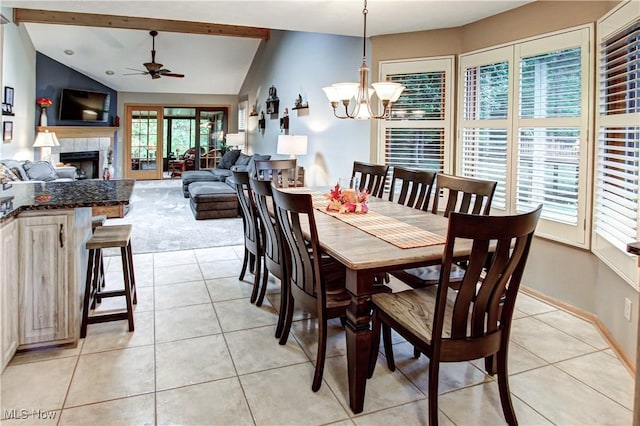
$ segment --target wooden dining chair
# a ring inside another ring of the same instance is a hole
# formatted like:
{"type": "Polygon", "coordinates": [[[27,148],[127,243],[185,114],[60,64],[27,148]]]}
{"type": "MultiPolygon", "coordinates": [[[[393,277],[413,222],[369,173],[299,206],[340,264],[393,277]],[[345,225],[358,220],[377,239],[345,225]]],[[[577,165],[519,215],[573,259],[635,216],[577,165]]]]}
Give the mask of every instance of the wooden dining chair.
{"type": "Polygon", "coordinates": [[[268,279],[269,273],[279,280],[281,284],[281,291],[279,315],[275,335],[276,338],[280,338],[282,334],[286,313],[287,291],[287,287],[284,283],[284,247],[280,231],[275,218],[270,213],[270,203],[271,205],[271,210],[275,212],[275,204],[272,197],[272,181],[260,180],[250,178],[250,185],[258,214],[261,221],[264,240],[263,238],[264,267],[262,273],[262,282],[259,295],[256,301],[256,306],[261,306],[265,296],[268,283],[268,279]]]}
{"type": "Polygon", "coordinates": [[[274,181],[276,186],[281,187],[288,187],[291,185],[295,186],[297,163],[296,159],[286,159],[282,160],[256,160],[255,163],[256,173],[258,180],[263,180],[274,181]]]}
{"type": "MultiPolygon", "coordinates": [[[[431,210],[433,214],[441,214],[447,217],[453,212],[485,215],[489,214],[497,182],[442,174],[437,174],[436,181],[436,186],[433,205],[431,210]],[[440,210],[440,195],[446,190],[448,194],[444,210],[440,210]]],[[[440,265],[434,265],[394,271],[390,274],[413,288],[419,288],[437,284],[440,276],[440,265]]],[[[451,267],[451,281],[459,283],[464,275],[464,269],[456,264],[451,267]]]]}
{"type": "Polygon", "coordinates": [[[432,171],[418,170],[410,169],[394,165],[389,195],[389,201],[394,201],[403,205],[421,210],[428,211],[431,194],[437,173],[432,171]],[[400,193],[396,196],[398,185],[400,193]]]}
{"type": "Polygon", "coordinates": [[[248,266],[250,272],[254,273],[254,280],[252,293],[250,300],[254,304],[257,300],[259,292],[263,253],[261,230],[258,213],[256,209],[252,191],[249,186],[249,173],[245,171],[238,171],[232,170],[237,195],[242,214],[244,230],[244,245],[245,245],[242,268],[240,273],[239,280],[243,280],[248,266]]]}
{"type": "Polygon", "coordinates": [[[498,374],[498,386],[503,413],[508,424],[515,425],[517,421],[511,400],[508,381],[508,351],[511,322],[517,294],[535,229],[542,209],[541,204],[537,209],[525,214],[510,216],[486,216],[455,213],[450,214],[439,285],[405,292],[377,294],[372,296],[373,310],[372,340],[369,377],[373,374],[378,354],[379,338],[382,326],[385,353],[389,370],[395,371],[390,329],[394,330],[429,358],[428,407],[430,425],[438,425],[438,383],[440,363],[466,361],[483,358],[489,374],[498,374]],[[453,290],[450,280],[450,269],[459,245],[472,243],[469,261],[461,286],[453,290]]]}
{"type": "Polygon", "coordinates": [[[354,161],[350,187],[351,186],[358,186],[359,191],[367,190],[373,197],[382,198],[384,190],[386,178],[388,172],[389,166],[385,165],[372,164],[354,161]],[[359,181],[358,185],[354,185],[357,179],[359,181]]]}
{"type": "Polygon", "coordinates": [[[344,318],[351,299],[345,288],[346,268],[330,257],[322,254],[319,244],[311,194],[285,192],[274,188],[273,193],[276,209],[276,216],[285,244],[285,282],[287,286],[287,312],[280,344],[286,344],[291,325],[293,312],[296,305],[317,316],[318,324],[318,344],[315,370],[312,386],[314,392],[321,387],[326,353],[327,331],[327,320],[336,317],[344,318]],[[308,224],[309,240],[303,237],[303,224],[308,224]]]}

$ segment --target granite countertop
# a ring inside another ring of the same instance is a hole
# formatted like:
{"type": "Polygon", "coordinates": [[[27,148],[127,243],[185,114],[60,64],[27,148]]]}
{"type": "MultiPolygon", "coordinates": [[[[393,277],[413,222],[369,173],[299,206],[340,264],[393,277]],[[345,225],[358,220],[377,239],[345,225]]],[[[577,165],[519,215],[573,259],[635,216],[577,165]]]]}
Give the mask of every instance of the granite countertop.
{"type": "Polygon", "coordinates": [[[15,184],[10,188],[0,193],[0,223],[9,218],[17,216],[21,211],[34,210],[65,209],[84,207],[109,206],[128,204],[134,185],[135,179],[111,180],[87,179],[68,182],[44,182],[15,184]]]}

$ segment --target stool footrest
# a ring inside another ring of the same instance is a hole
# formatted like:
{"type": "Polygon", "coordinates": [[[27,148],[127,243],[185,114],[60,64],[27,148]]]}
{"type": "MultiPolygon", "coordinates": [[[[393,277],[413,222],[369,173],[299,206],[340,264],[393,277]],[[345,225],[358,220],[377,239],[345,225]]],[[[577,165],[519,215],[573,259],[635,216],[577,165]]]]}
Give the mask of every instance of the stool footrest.
{"type": "Polygon", "coordinates": [[[96,315],[92,316],[87,319],[87,323],[89,324],[107,322],[117,320],[128,320],[128,314],[125,310],[124,312],[112,313],[108,314],[96,315]]]}
{"type": "Polygon", "coordinates": [[[126,293],[125,290],[112,290],[108,291],[99,291],[97,294],[98,297],[103,298],[125,296],[126,293]]]}

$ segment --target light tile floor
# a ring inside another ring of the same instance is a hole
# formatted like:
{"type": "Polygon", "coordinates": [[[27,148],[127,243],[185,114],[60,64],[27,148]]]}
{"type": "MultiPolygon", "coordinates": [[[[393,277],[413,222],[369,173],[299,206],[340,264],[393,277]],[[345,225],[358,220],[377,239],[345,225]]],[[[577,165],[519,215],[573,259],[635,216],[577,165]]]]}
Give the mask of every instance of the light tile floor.
{"type": "MultiPolygon", "coordinates": [[[[397,369],[393,374],[387,370],[384,355],[380,355],[374,376],[367,384],[364,412],[355,416],[348,407],[345,336],[338,321],[331,321],[324,381],[317,394],[310,390],[316,349],[315,320],[302,312],[297,313],[288,343],[280,347],[274,337],[280,286],[273,280],[262,308],[249,303],[252,275],[239,282],[242,246],[134,255],[139,301],[135,313],[136,332],[128,333],[125,321],[89,325],[88,335],[76,348],[44,350],[17,354],[0,378],[3,424],[82,425],[142,424],[307,425],[426,425],[427,359],[412,359],[412,347],[394,334],[397,369]]],[[[510,347],[510,379],[513,401],[520,424],[599,425],[629,425],[632,418],[633,378],[595,328],[583,321],[523,293],[519,294],[510,347]]],[[[481,361],[442,365],[440,384],[440,416],[442,425],[504,424],[495,380],[483,373],[481,361]]],[[[115,287],[121,285],[121,265],[117,257],[107,258],[107,282],[115,287]]],[[[107,298],[98,309],[105,310],[116,308],[119,301],[107,298]]]]}

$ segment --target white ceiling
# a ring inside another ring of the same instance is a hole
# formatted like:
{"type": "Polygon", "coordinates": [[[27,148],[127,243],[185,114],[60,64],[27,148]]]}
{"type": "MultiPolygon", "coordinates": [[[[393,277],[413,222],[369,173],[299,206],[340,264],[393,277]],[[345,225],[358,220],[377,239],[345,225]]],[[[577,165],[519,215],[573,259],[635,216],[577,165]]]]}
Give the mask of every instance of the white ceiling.
{"type": "MultiPolygon", "coordinates": [[[[237,94],[249,68],[260,42],[256,39],[160,32],[156,39],[156,60],[173,72],[186,74],[185,78],[164,77],[153,81],[148,75],[123,75],[136,72],[127,68],[144,69],[142,63],[150,61],[152,40],[147,31],[26,23],[26,27],[36,50],[118,91],[180,93],[237,94]],[[74,50],[73,56],[63,53],[66,49],[74,50]],[[109,76],[104,73],[110,69],[116,74],[109,76]]],[[[3,0],[3,7],[13,7],[179,20],[356,36],[362,36],[362,14],[363,2],[359,0],[290,0],[278,1],[262,0],[130,1],[122,0],[100,1],[53,1],[3,0]]],[[[368,36],[461,26],[520,6],[534,0],[368,0],[367,31],[368,36]]]]}

